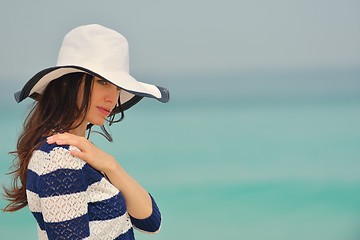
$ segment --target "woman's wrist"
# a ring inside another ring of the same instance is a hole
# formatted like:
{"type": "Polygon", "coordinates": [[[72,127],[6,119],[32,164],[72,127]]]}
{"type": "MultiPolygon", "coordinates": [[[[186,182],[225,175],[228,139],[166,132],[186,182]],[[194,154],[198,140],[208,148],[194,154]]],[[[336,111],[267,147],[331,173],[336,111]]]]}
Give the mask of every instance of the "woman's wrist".
{"type": "Polygon", "coordinates": [[[113,175],[118,172],[122,169],[120,165],[116,160],[115,158],[110,155],[109,154],[109,159],[106,165],[105,163],[104,166],[103,172],[108,176],[111,175],[109,176],[113,175]]]}

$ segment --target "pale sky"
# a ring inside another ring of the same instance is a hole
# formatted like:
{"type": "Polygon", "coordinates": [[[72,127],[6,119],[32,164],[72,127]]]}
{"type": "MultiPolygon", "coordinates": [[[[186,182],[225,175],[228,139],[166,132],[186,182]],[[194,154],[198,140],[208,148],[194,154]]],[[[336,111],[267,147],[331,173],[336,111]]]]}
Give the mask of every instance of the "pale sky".
{"type": "Polygon", "coordinates": [[[227,0],[221,1],[190,0],[174,1],[170,0],[132,1],[111,0],[103,1],[55,1],[43,0],[35,1],[1,0],[0,13],[1,40],[0,51],[1,76],[16,76],[21,77],[30,75],[39,69],[55,65],[58,52],[63,36],[74,27],[84,24],[98,23],[117,30],[128,38],[130,45],[131,70],[142,73],[162,72],[167,73],[233,72],[246,70],[273,69],[355,68],[360,67],[360,0],[227,0]]]}

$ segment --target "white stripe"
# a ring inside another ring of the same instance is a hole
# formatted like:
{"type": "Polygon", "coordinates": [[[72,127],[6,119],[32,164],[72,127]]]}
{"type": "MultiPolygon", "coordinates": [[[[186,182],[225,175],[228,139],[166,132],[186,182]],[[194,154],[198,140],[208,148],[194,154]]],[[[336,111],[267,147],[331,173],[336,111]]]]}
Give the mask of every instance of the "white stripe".
{"type": "Polygon", "coordinates": [[[41,203],[43,215],[45,222],[59,222],[69,220],[85,215],[87,212],[87,196],[85,192],[78,193],[64,195],[51,197],[41,198],[41,203]]]}
{"type": "MultiPolygon", "coordinates": [[[[72,169],[77,170],[81,169],[87,163],[82,160],[76,157],[72,156],[68,149],[57,147],[51,150],[49,154],[40,150],[34,150],[33,154],[29,163],[28,169],[29,169],[40,175],[46,174],[55,171],[59,169],[72,169]]],[[[70,149],[77,149],[74,147],[70,147],[70,149]]]]}
{"type": "Polygon", "coordinates": [[[35,150],[33,153],[31,158],[29,162],[28,169],[29,169],[40,175],[44,172],[44,168],[43,164],[48,158],[48,154],[45,152],[39,150],[35,150]]]}
{"type": "Polygon", "coordinates": [[[42,211],[40,202],[40,198],[39,195],[29,190],[26,190],[27,199],[29,208],[31,212],[40,212],[42,211]]]}
{"type": "Polygon", "coordinates": [[[39,226],[40,225],[37,225],[38,235],[38,240],[48,240],[47,234],[45,230],[41,230],[39,226]]]}
{"type": "Polygon", "coordinates": [[[109,220],[95,221],[91,221],[90,224],[90,236],[94,239],[107,239],[111,240],[114,239],[120,235],[126,233],[130,228],[131,230],[132,226],[130,218],[127,212],[125,214],[119,217],[109,220]]]}
{"type": "Polygon", "coordinates": [[[87,193],[89,197],[89,202],[96,202],[105,200],[110,198],[118,194],[119,192],[120,191],[107,180],[104,178],[103,178],[98,182],[96,182],[89,186],[87,190],[87,193]]]}

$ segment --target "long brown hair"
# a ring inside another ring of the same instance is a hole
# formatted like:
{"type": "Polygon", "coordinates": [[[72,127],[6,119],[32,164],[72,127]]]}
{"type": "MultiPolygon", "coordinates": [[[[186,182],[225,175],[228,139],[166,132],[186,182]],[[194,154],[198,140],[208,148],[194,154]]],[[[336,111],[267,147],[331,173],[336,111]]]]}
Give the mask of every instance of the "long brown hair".
{"type": "Polygon", "coordinates": [[[89,102],[91,95],[91,90],[93,82],[93,76],[82,73],[70,73],[52,81],[48,84],[45,90],[33,107],[23,124],[23,131],[19,137],[16,151],[11,152],[15,157],[12,168],[15,169],[9,173],[13,176],[10,188],[4,187],[5,197],[10,203],[2,211],[13,212],[19,210],[27,205],[26,188],[27,168],[33,151],[42,143],[41,138],[55,132],[66,132],[79,126],[84,119],[89,107],[89,102]],[[78,93],[82,83],[84,83],[83,88],[83,97],[81,105],[78,104],[78,93]]]}

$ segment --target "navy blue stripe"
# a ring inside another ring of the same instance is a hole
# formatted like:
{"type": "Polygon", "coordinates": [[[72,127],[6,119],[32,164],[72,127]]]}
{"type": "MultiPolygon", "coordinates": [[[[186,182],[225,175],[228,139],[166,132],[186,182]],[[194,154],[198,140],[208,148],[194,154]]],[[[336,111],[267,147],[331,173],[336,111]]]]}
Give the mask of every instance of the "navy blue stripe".
{"type": "Polygon", "coordinates": [[[40,176],[39,189],[42,190],[38,193],[41,198],[45,197],[56,196],[81,192],[86,191],[87,187],[84,177],[82,169],[78,170],[70,169],[59,169],[55,171],[44,175],[40,176]]]}
{"type": "Polygon", "coordinates": [[[127,232],[123,233],[122,231],[122,234],[116,238],[114,239],[117,240],[133,240],[135,239],[133,229],[132,227],[131,230],[130,228],[127,232]]]}
{"type": "Polygon", "coordinates": [[[33,171],[32,170],[28,170],[27,172],[26,189],[27,189],[35,193],[37,193],[37,188],[39,179],[39,175],[33,171]]]}
{"type": "Polygon", "coordinates": [[[106,220],[112,219],[121,216],[126,213],[126,208],[125,201],[121,193],[119,193],[113,197],[109,199],[97,202],[91,203],[88,204],[88,207],[89,217],[91,221],[106,220]]]}
{"type": "Polygon", "coordinates": [[[36,220],[41,230],[45,230],[45,225],[42,213],[38,212],[32,212],[32,213],[36,220]]]}
{"type": "Polygon", "coordinates": [[[90,236],[89,221],[88,215],[87,214],[83,215],[83,216],[66,221],[53,223],[46,223],[45,225],[47,234],[49,239],[71,239],[76,240],[85,238],[90,236]]]}
{"type": "Polygon", "coordinates": [[[90,185],[96,182],[98,182],[105,176],[98,171],[93,168],[88,164],[86,164],[83,166],[83,170],[84,176],[88,185],[90,185]]]}
{"type": "Polygon", "coordinates": [[[57,143],[51,144],[46,143],[48,142],[44,142],[44,143],[40,145],[37,149],[47,153],[49,153],[55,148],[62,148],[67,150],[69,149],[69,145],[60,145],[62,146],[55,144],[57,143]]]}

